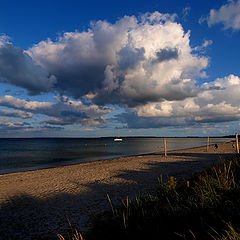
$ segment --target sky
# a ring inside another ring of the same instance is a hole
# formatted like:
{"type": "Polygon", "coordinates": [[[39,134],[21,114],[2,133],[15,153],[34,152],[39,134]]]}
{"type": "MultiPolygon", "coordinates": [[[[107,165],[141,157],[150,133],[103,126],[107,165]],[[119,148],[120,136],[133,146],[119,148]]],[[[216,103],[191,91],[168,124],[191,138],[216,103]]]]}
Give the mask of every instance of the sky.
{"type": "Polygon", "coordinates": [[[102,137],[119,135],[124,136],[180,136],[220,136],[232,134],[240,130],[240,66],[239,62],[240,48],[240,0],[230,0],[192,1],[188,0],[108,1],[46,0],[26,1],[9,0],[0,2],[0,137],[102,137]]]}

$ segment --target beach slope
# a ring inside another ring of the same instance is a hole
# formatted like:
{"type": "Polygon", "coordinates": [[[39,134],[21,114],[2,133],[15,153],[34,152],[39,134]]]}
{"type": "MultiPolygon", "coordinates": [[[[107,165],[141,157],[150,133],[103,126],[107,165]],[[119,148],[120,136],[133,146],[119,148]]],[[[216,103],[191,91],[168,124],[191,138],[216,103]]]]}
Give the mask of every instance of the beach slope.
{"type": "Polygon", "coordinates": [[[231,143],[218,144],[218,149],[212,145],[207,152],[206,147],[202,147],[182,150],[170,151],[166,157],[161,153],[157,153],[106,160],[47,169],[0,175],[0,236],[4,239],[56,239],[57,233],[65,233],[68,227],[67,218],[71,221],[72,225],[81,231],[85,231],[88,227],[87,223],[91,212],[95,212],[102,211],[110,206],[106,197],[108,193],[114,205],[127,196],[132,197],[152,189],[157,183],[159,177],[173,176],[180,180],[190,178],[194,173],[199,172],[222,159],[231,158],[236,154],[231,143]]]}

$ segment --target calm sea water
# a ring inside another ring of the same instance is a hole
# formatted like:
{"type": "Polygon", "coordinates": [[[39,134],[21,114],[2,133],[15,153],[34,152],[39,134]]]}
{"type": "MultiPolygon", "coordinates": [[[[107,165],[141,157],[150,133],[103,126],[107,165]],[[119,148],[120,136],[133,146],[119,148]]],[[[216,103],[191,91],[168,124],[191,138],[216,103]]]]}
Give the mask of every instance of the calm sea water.
{"type": "MultiPolygon", "coordinates": [[[[0,174],[45,168],[93,161],[118,157],[125,156],[163,151],[163,138],[123,138],[123,142],[114,142],[112,138],[88,139],[67,138],[47,139],[37,139],[0,139],[0,174]]],[[[169,150],[181,149],[205,145],[207,140],[206,138],[178,138],[174,139],[168,139],[167,148],[169,150]],[[186,141],[188,142],[170,142],[168,141],[186,141]]]]}

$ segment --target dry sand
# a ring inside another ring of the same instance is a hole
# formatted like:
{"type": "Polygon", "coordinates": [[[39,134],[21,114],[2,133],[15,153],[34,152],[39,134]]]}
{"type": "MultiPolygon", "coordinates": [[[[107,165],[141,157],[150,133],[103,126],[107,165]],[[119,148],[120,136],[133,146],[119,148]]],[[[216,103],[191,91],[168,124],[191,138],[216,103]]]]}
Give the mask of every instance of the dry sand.
{"type": "Polygon", "coordinates": [[[212,145],[207,153],[205,147],[173,151],[169,152],[167,157],[164,157],[162,153],[158,153],[107,160],[67,166],[40,170],[0,175],[0,239],[57,239],[57,233],[64,233],[68,227],[66,216],[70,219],[72,225],[82,231],[87,229],[88,218],[91,212],[101,211],[109,207],[109,205],[106,195],[109,194],[113,203],[117,204],[128,195],[129,197],[133,197],[154,187],[157,183],[159,177],[174,176],[179,179],[185,179],[190,177],[195,173],[203,170],[207,167],[217,162],[221,159],[225,159],[234,156],[235,150],[230,142],[229,143],[219,144],[217,150],[212,145]]]}

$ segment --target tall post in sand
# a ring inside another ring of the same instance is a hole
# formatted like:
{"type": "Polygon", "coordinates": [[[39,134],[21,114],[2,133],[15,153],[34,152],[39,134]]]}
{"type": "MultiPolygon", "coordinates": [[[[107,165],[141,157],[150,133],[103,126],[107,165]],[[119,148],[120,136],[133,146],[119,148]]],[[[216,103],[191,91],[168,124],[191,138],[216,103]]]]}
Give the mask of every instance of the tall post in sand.
{"type": "Polygon", "coordinates": [[[206,148],[207,146],[207,153],[209,149],[209,141],[210,143],[209,138],[208,136],[207,144],[206,148]]]}
{"type": "Polygon", "coordinates": [[[164,156],[167,156],[167,142],[165,137],[164,140],[164,156]]]}
{"type": "Polygon", "coordinates": [[[238,137],[238,133],[236,133],[236,150],[239,155],[239,148],[238,137]]]}

